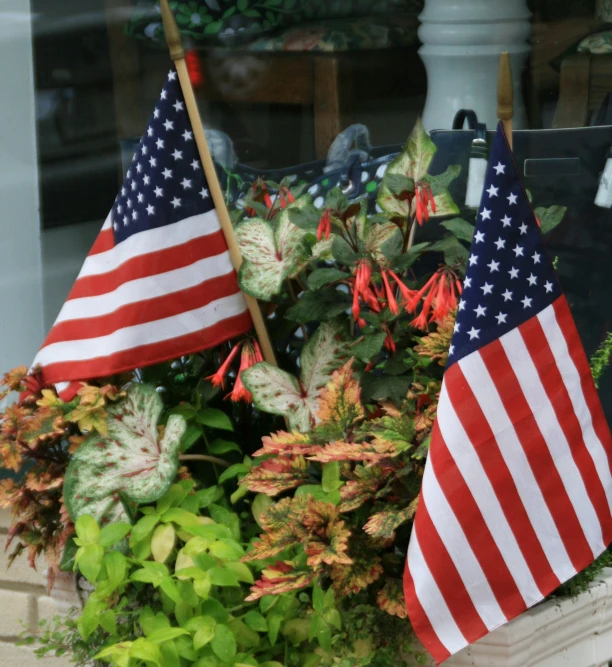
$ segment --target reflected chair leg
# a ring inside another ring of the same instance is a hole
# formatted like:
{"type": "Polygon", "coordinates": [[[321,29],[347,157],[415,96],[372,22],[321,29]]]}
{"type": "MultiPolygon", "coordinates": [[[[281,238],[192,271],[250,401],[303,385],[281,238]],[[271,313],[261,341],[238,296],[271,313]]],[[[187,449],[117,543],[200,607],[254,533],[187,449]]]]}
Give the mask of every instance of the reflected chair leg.
{"type": "Polygon", "coordinates": [[[314,110],[315,146],[317,158],[325,158],[331,144],[341,130],[340,109],[340,103],[339,66],[337,57],[317,56],[314,63],[314,110]]]}
{"type": "Polygon", "coordinates": [[[587,124],[588,118],[591,60],[589,54],[576,54],[564,59],[561,66],[561,73],[559,95],[559,100],[553,121],[553,128],[564,128],[581,127],[587,124]]]}

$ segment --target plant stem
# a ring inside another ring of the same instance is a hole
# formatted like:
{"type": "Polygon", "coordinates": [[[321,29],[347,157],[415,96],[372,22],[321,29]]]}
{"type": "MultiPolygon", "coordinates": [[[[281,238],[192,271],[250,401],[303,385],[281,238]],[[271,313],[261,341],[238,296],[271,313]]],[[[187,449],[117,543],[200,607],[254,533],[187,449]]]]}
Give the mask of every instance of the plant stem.
{"type": "Polygon", "coordinates": [[[179,461],[203,461],[219,465],[225,468],[229,468],[231,464],[219,458],[207,455],[192,454],[179,455],[179,461]]]}
{"type": "Polygon", "coordinates": [[[415,239],[416,235],[417,227],[416,221],[413,220],[412,226],[410,230],[410,233],[408,237],[408,242],[405,251],[411,249],[414,244],[415,239]]]}

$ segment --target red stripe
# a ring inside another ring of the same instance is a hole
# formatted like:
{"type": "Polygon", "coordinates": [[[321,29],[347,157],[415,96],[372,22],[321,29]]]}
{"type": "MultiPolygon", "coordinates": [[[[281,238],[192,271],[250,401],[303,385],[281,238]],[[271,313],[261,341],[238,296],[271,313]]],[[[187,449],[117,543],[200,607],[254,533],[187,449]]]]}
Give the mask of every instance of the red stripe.
{"type": "MultiPolygon", "coordinates": [[[[589,546],[575,511],[549,449],[543,437],[500,340],[495,340],[481,349],[480,354],[499,395],[507,414],[513,425],[535,478],[542,493],[573,566],[577,571],[583,568],[585,563],[592,559],[592,552],[589,546]]],[[[543,592],[547,595],[556,585],[543,592]]]]}
{"type": "Polygon", "coordinates": [[[62,401],[67,402],[71,401],[76,395],[78,391],[82,386],[81,382],[73,381],[75,382],[70,382],[68,386],[62,391],[57,393],[62,401]]]}
{"type": "Polygon", "coordinates": [[[239,293],[235,271],[228,274],[204,281],[196,286],[151,299],[146,300],[146,294],[143,294],[143,300],[120,307],[111,313],[97,317],[69,320],[57,323],[51,330],[44,343],[43,348],[54,343],[75,340],[89,339],[104,336],[125,328],[171,317],[200,308],[216,300],[239,293]]]}
{"type": "Polygon", "coordinates": [[[211,234],[191,239],[183,244],[133,257],[127,260],[118,267],[105,273],[78,278],[69,295],[68,300],[105,294],[110,293],[126,282],[163,273],[188,266],[200,260],[227,252],[227,246],[222,230],[211,234]]]}
{"type": "Polygon", "coordinates": [[[112,228],[102,230],[96,239],[89,253],[90,256],[111,250],[114,246],[114,236],[112,228]]]}
{"type": "Polygon", "coordinates": [[[421,643],[433,657],[438,665],[452,655],[440,641],[418,599],[415,589],[414,582],[410,573],[407,562],[404,569],[403,587],[406,605],[411,625],[421,643]]]}
{"type": "Polygon", "coordinates": [[[454,409],[481,463],[499,502],[503,512],[535,581],[543,596],[560,585],[560,581],[552,570],[524,506],[511,473],[506,464],[492,430],[460,366],[455,363],[453,372],[448,372],[445,376],[445,386],[454,409]]]}
{"type": "MultiPolygon", "coordinates": [[[[435,468],[441,472],[438,481],[485,575],[503,613],[510,620],[525,610],[526,605],[500,551],[493,538],[470,489],[460,473],[439,429],[437,421],[433,430],[429,456],[435,468]]],[[[445,383],[457,367],[456,363],[445,373],[445,383]]]]}
{"type": "Polygon", "coordinates": [[[539,320],[535,317],[522,324],[518,328],[536,368],[545,391],[552,405],[560,426],[569,444],[573,459],[583,479],[586,490],[600,522],[604,543],[608,543],[612,534],[612,519],[604,489],[599,478],[593,461],[584,442],[581,427],[570,398],[539,320]]]}
{"type": "Polygon", "coordinates": [[[448,552],[435,527],[428,512],[424,494],[421,494],[416,515],[415,526],[419,536],[419,545],[431,574],[443,597],[449,610],[461,632],[470,644],[487,633],[488,629],[482,620],[451,557],[448,552]]]}
{"type": "Polygon", "coordinates": [[[612,474],[612,437],[591,372],[588,361],[572,316],[565,297],[560,297],[554,302],[553,306],[558,324],[566,341],[570,356],[580,376],[582,390],[591,415],[593,426],[596,434],[602,444],[607,455],[609,468],[612,474]]]}
{"type": "Polygon", "coordinates": [[[247,310],[245,313],[223,320],[199,331],[165,341],[144,345],[103,357],[80,361],[50,364],[43,369],[43,379],[47,384],[107,376],[132,370],[137,368],[164,362],[214,347],[230,339],[248,332],[253,327],[250,316],[247,310]]]}

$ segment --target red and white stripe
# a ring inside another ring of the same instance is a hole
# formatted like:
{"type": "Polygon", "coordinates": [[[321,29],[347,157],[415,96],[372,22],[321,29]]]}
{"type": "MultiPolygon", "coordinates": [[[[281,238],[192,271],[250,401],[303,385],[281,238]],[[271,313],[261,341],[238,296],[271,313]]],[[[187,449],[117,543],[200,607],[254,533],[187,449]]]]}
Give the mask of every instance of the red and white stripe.
{"type": "Polygon", "coordinates": [[[215,209],[209,212],[184,219],[174,224],[137,233],[115,246],[110,216],[106,221],[55,324],[48,335],[33,364],[42,366],[44,382],[57,385],[63,396],[69,396],[79,386],[69,385],[71,381],[107,376],[206,349],[249,330],[251,323],[245,300],[238,287],[236,277],[215,209]]]}
{"type": "Polygon", "coordinates": [[[535,317],[451,366],[445,375],[416,517],[409,547],[404,583],[406,601],[413,628],[438,663],[538,602],[598,556],[612,539],[612,440],[578,334],[564,296],[559,298],[535,317]]]}

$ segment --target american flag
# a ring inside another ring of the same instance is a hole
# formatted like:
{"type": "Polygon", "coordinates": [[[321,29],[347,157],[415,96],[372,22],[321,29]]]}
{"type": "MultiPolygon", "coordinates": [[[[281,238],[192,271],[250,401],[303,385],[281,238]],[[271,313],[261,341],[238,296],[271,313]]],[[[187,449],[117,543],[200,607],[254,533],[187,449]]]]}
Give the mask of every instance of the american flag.
{"type": "Polygon", "coordinates": [[[409,617],[418,636],[438,663],[532,606],[595,559],[612,539],[612,481],[611,470],[612,440],[580,340],[500,124],[494,144],[459,307],[407,559],[404,585],[409,617]]]}
{"type": "Polygon", "coordinates": [[[103,377],[203,350],[248,331],[252,327],[245,300],[238,287],[236,276],[200,160],[177,74],[173,68],[169,75],[146,131],[134,156],[120,192],[53,327],[32,365],[42,367],[43,380],[49,384],[56,384],[66,399],[78,388],[74,381],[103,377]]]}

